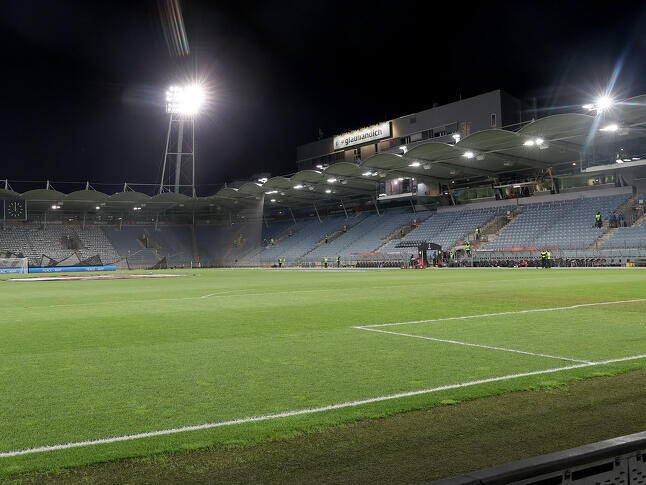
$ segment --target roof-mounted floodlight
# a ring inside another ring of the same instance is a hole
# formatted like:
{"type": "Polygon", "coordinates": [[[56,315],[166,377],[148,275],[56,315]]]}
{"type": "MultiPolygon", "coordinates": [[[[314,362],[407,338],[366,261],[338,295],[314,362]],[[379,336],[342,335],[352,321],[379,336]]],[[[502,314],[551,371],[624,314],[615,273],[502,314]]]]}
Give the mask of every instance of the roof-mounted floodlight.
{"type": "Polygon", "coordinates": [[[302,184],[298,184],[294,186],[293,187],[293,188],[299,190],[303,188],[304,186],[302,184]]]}
{"type": "Polygon", "coordinates": [[[403,145],[399,147],[403,152],[404,154],[407,153],[408,149],[406,145],[403,145]]]}
{"type": "Polygon", "coordinates": [[[596,108],[598,112],[601,112],[608,109],[609,108],[614,104],[614,100],[609,96],[607,95],[603,95],[605,96],[600,96],[596,101],[596,108]]]}
{"type": "Polygon", "coordinates": [[[471,159],[475,157],[475,156],[474,152],[471,151],[467,151],[462,154],[462,156],[468,159],[471,159]]]}
{"type": "Polygon", "coordinates": [[[602,95],[597,98],[594,103],[589,103],[582,106],[582,108],[591,111],[596,111],[597,113],[601,113],[611,108],[615,103],[614,99],[608,95],[602,95]]]}
{"type": "Polygon", "coordinates": [[[456,143],[460,141],[461,139],[461,135],[458,133],[454,133],[451,135],[455,142],[456,143]]]}
{"type": "Polygon", "coordinates": [[[618,124],[614,123],[612,123],[607,125],[602,128],[600,128],[600,131],[607,132],[615,132],[619,130],[619,128],[618,124]]]}
{"type": "Polygon", "coordinates": [[[327,194],[329,194],[333,191],[330,189],[326,189],[325,192],[327,194]]]}
{"type": "Polygon", "coordinates": [[[327,181],[329,183],[333,183],[337,182],[337,179],[332,177],[333,178],[328,178],[327,181]]]}
{"type": "Polygon", "coordinates": [[[422,164],[421,163],[416,161],[411,163],[407,166],[412,167],[418,167],[422,164]]]}
{"type": "Polygon", "coordinates": [[[262,184],[266,183],[268,180],[268,178],[264,177],[259,179],[258,178],[258,182],[260,182],[262,184]]]}

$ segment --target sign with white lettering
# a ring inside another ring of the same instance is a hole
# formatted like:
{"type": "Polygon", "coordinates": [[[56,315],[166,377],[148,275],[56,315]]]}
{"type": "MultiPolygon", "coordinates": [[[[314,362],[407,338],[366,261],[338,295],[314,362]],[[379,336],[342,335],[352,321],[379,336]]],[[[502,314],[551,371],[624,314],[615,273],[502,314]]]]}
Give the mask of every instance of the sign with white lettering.
{"type": "Polygon", "coordinates": [[[391,127],[390,122],[386,122],[360,129],[334,137],[334,149],[337,150],[346,148],[355,145],[387,138],[391,136],[391,127]]]}

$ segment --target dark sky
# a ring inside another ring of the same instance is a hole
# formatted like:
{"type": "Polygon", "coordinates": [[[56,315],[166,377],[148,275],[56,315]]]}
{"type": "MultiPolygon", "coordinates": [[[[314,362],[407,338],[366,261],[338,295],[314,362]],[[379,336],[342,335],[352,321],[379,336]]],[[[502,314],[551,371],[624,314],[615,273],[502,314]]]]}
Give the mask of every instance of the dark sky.
{"type": "Polygon", "coordinates": [[[171,56],[163,36],[157,1],[2,1],[0,19],[0,38],[2,45],[1,105],[3,114],[0,130],[2,153],[0,179],[115,182],[157,182],[168,123],[163,104],[165,87],[196,72],[207,80],[212,91],[210,109],[200,117],[197,135],[197,183],[212,184],[248,177],[263,170],[278,174],[295,171],[295,145],[316,139],[319,128],[330,135],[390,118],[499,88],[525,99],[536,96],[540,107],[580,105],[606,87],[617,64],[622,66],[614,92],[620,97],[646,93],[646,11],[642,2],[479,2],[471,5],[467,2],[297,1],[293,2],[189,1],[181,2],[190,50],[189,57],[171,56]]]}

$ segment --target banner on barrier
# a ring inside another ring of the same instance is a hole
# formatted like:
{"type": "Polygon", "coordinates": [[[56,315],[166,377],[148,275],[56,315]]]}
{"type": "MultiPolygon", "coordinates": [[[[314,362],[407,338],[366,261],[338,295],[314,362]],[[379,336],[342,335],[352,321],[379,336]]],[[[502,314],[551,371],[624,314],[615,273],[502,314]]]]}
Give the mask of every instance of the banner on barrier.
{"type": "Polygon", "coordinates": [[[11,274],[22,273],[26,272],[22,269],[24,268],[0,268],[0,274],[11,274]]]}
{"type": "Polygon", "coordinates": [[[116,271],[118,267],[114,266],[91,266],[87,267],[57,267],[35,268],[29,268],[29,273],[48,273],[71,272],[86,272],[109,271],[116,271]]]}

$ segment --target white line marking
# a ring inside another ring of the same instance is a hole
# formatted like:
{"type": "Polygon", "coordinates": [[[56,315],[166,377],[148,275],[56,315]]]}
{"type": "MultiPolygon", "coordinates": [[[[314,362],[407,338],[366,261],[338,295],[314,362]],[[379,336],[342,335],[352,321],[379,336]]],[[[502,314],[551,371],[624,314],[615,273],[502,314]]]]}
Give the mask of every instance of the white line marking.
{"type": "Polygon", "coordinates": [[[389,326],[405,325],[419,323],[427,323],[443,321],[459,320],[485,317],[509,315],[538,312],[565,310],[587,307],[606,305],[610,305],[626,303],[645,302],[646,299],[632,299],[630,300],[613,301],[605,302],[587,303],[561,307],[530,309],[514,311],[492,313],[441,318],[391,323],[362,325],[363,328],[369,328],[389,326]]]}
{"type": "MultiPolygon", "coordinates": [[[[297,290],[251,293],[225,294],[216,293],[198,296],[170,298],[150,299],[123,300],[115,301],[102,301],[47,305],[40,306],[18,307],[22,313],[26,309],[37,310],[43,308],[75,307],[80,306],[95,306],[103,304],[114,305],[122,305],[130,303],[148,303],[166,301],[172,301],[195,300],[210,298],[244,297],[249,296],[266,296],[288,294],[301,293],[344,292],[356,290],[387,289],[398,287],[410,287],[410,285],[389,285],[387,286],[378,286],[342,288],[322,288],[306,290],[297,290]]],[[[241,288],[233,291],[249,291],[241,288]]]]}
{"type": "Polygon", "coordinates": [[[36,453],[68,449],[103,444],[107,444],[192,431],[196,431],[252,422],[258,422],[294,416],[311,414],[401,398],[427,394],[447,390],[457,389],[482,384],[538,375],[554,373],[562,371],[646,358],[646,354],[632,356],[595,362],[583,363],[563,367],[513,374],[420,390],[400,393],[312,408],[282,412],[278,413],[196,425],[135,434],[45,446],[4,452],[0,452],[0,458],[5,458],[36,453]]]}
{"type": "Polygon", "coordinates": [[[495,346],[486,345],[446,339],[396,332],[364,327],[360,326],[353,327],[353,328],[370,331],[389,334],[416,338],[441,342],[482,348],[516,353],[568,361],[584,363],[591,363],[591,361],[572,358],[541,353],[537,353],[495,346]]]}

